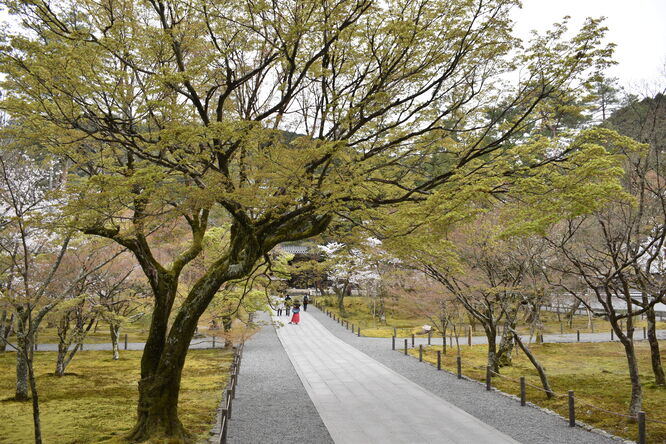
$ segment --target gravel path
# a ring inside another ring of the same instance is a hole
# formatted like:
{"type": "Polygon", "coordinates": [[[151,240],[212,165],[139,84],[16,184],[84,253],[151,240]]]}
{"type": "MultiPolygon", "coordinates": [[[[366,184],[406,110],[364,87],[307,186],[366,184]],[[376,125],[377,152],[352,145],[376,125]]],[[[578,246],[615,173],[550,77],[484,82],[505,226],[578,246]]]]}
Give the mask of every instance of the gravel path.
{"type": "Polygon", "coordinates": [[[610,437],[589,432],[579,427],[569,428],[565,420],[532,407],[522,407],[516,400],[496,392],[486,392],[481,384],[465,380],[458,380],[455,376],[443,371],[438,372],[434,366],[421,363],[416,359],[391,350],[390,339],[377,340],[370,338],[359,338],[315,308],[307,312],[317,319],[337,337],[360,350],[400,374],[467,412],[486,423],[522,443],[538,443],[560,444],[580,443],[607,444],[619,442],[610,437]]]}
{"type": "Polygon", "coordinates": [[[233,413],[227,438],[229,443],[248,444],[282,443],[287,442],[295,443],[328,444],[333,442],[324,424],[301,382],[278,337],[267,313],[260,313],[257,320],[267,324],[245,344],[235,400],[233,402],[233,413]]]}

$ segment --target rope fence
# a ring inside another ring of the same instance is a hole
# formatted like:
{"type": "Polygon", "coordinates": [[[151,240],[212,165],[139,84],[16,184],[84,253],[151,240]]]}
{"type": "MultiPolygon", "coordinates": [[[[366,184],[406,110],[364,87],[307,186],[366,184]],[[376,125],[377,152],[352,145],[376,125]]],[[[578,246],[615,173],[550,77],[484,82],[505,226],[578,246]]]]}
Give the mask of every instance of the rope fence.
{"type": "MultiPolygon", "coordinates": [[[[492,377],[497,377],[520,385],[520,401],[522,406],[526,406],[526,386],[547,394],[550,394],[553,398],[568,399],[568,421],[570,427],[575,427],[576,423],[576,405],[588,407],[597,411],[632,421],[636,421],[638,426],[638,444],[646,444],[647,440],[647,430],[646,423],[653,423],[666,425],[666,421],[649,418],[646,416],[645,412],[641,411],[636,415],[629,415],[611,411],[574,396],[574,391],[570,390],[567,394],[558,393],[553,390],[547,390],[540,386],[527,382],[526,378],[522,376],[518,379],[503,375],[492,370],[488,365],[486,369],[485,386],[487,391],[491,391],[492,381],[492,377]]],[[[461,361],[461,357],[457,356],[457,373],[458,379],[462,379],[461,361]]],[[[441,351],[437,351],[437,370],[441,370],[441,351]]],[[[418,346],[418,357],[419,361],[423,361],[423,345],[418,346]]],[[[404,354],[408,356],[408,340],[404,339],[404,354]]],[[[392,349],[395,350],[395,335],[392,338],[392,349]]],[[[412,342],[412,349],[417,349],[412,342]]]]}
{"type": "Polygon", "coordinates": [[[231,367],[230,368],[230,378],[227,385],[223,391],[223,402],[219,417],[219,434],[216,441],[216,444],[226,444],[227,440],[227,435],[229,427],[229,422],[232,416],[232,402],[235,396],[244,345],[244,343],[240,343],[236,349],[231,367]]]}

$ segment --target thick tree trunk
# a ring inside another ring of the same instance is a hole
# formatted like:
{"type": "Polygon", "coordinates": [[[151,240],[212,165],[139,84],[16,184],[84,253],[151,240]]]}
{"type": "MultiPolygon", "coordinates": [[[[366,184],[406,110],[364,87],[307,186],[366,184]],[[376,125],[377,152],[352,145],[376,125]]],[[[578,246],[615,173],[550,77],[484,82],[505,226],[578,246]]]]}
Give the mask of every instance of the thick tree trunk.
{"type": "Polygon", "coordinates": [[[663,367],[661,361],[660,349],[656,332],[656,318],[654,308],[650,308],[646,313],[647,325],[647,338],[650,346],[652,367],[655,378],[655,384],[659,386],[666,386],[666,380],[663,367]]]}
{"type": "MultiPolygon", "coordinates": [[[[180,421],[178,415],[178,401],[182,367],[179,363],[178,356],[176,360],[160,365],[160,369],[153,375],[147,378],[143,378],[139,383],[139,392],[138,415],[136,424],[128,437],[132,441],[141,442],[151,438],[169,438],[171,442],[179,442],[188,441],[190,437],[180,421]]],[[[186,350],[182,355],[182,360],[184,361],[186,350]]]]}
{"type": "Polygon", "coordinates": [[[112,323],[110,325],[110,333],[112,344],[113,360],[119,360],[119,345],[120,329],[120,325],[112,323]]]}
{"type": "Polygon", "coordinates": [[[141,442],[153,438],[165,437],[177,441],[187,441],[189,436],[178,417],[178,402],[181,374],[189,344],[193,336],[199,316],[182,307],[171,329],[172,334],[177,327],[175,323],[182,323],[182,314],[186,311],[186,320],[190,321],[189,335],[182,331],[181,337],[170,335],[173,340],[166,341],[168,321],[177,288],[177,282],[168,276],[163,276],[154,288],[155,306],[151,326],[142,357],[141,366],[141,379],[139,383],[139,397],[136,424],[127,437],[130,441],[141,442]]]}
{"type": "Polygon", "coordinates": [[[514,336],[515,341],[528,358],[538,372],[542,385],[549,400],[554,397],[554,393],[549,383],[545,370],[537,359],[532,353],[530,349],[523,343],[518,334],[514,332],[513,336],[514,336]]]}
{"type": "Polygon", "coordinates": [[[509,326],[505,326],[503,331],[497,356],[498,367],[511,366],[512,364],[512,355],[514,347],[514,338],[509,326]]]}

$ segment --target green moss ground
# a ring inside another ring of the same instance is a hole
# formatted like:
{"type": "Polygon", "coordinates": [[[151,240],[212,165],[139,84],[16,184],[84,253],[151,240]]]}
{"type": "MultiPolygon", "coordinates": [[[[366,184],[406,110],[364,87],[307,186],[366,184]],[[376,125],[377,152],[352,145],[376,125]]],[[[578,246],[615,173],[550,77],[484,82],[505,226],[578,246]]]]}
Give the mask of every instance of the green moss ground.
{"type": "MultiPolygon", "coordinates": [[[[556,393],[566,395],[568,390],[574,390],[576,399],[580,401],[576,410],[578,419],[617,435],[637,440],[637,425],[632,421],[605,413],[592,406],[623,414],[627,413],[630,395],[630,386],[626,360],[621,343],[573,343],[568,344],[533,344],[531,349],[546,369],[551,386],[556,393]],[[592,405],[583,405],[582,401],[592,405]]],[[[636,344],[640,362],[639,366],[644,392],[643,408],[648,418],[666,422],[666,389],[655,386],[650,364],[649,347],[646,342],[636,344]]],[[[514,366],[502,368],[501,374],[513,380],[497,377],[493,377],[493,386],[507,393],[519,395],[518,377],[525,376],[528,383],[541,387],[538,374],[522,352],[518,351],[514,354],[514,366]]],[[[465,376],[485,382],[486,346],[471,346],[461,346],[462,371],[465,376]]],[[[567,416],[567,397],[548,400],[543,392],[527,386],[527,400],[567,416]]],[[[666,443],[666,425],[647,422],[648,443],[666,443]]],[[[447,355],[442,355],[442,367],[452,372],[456,372],[456,352],[449,348],[447,355]]],[[[436,366],[436,353],[441,347],[425,347],[424,360],[436,366]]],[[[418,358],[418,349],[411,349],[409,353],[418,358]]],[[[666,341],[660,342],[662,351],[666,351],[666,341]]]]}
{"type": "MultiPolygon", "coordinates": [[[[43,438],[45,443],[123,443],[122,436],[131,429],[135,418],[141,352],[122,352],[120,361],[111,360],[108,352],[84,351],[79,353],[68,369],[68,374],[61,378],[53,376],[55,353],[37,352],[35,366],[40,399],[43,438]]],[[[233,358],[232,351],[214,350],[193,350],[189,352],[183,373],[179,407],[180,417],[186,428],[200,438],[207,437],[228,376],[228,370],[233,358]]],[[[12,400],[15,381],[15,355],[11,352],[0,356],[0,443],[17,444],[34,442],[31,403],[20,403],[12,400]]]]}

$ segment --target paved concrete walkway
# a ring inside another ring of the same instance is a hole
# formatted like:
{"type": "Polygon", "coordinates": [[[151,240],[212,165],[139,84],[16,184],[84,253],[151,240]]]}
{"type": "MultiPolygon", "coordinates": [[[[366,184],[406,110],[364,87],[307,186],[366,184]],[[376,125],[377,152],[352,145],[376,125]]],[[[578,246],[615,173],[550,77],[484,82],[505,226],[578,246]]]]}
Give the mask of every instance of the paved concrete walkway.
{"type": "Polygon", "coordinates": [[[528,407],[522,407],[516,398],[507,396],[497,391],[486,391],[482,383],[465,379],[459,380],[454,374],[444,371],[437,371],[435,366],[420,362],[412,356],[404,356],[402,352],[391,350],[390,339],[378,339],[356,336],[318,310],[313,310],[310,315],[315,318],[336,337],[353,347],[360,350],[369,356],[439,397],[463,410],[523,444],[569,444],[574,443],[597,444],[609,444],[618,443],[617,439],[604,432],[592,433],[581,427],[569,427],[566,419],[561,416],[547,413],[537,408],[530,407],[528,398],[528,407]]]}
{"type": "MultiPolygon", "coordinates": [[[[334,441],[340,443],[458,443],[497,444],[518,442],[414,383],[336,337],[311,315],[303,312],[301,325],[285,325],[278,329],[278,335],[303,384],[334,441]]],[[[275,320],[284,322],[287,318],[283,317],[275,320]]]]}

